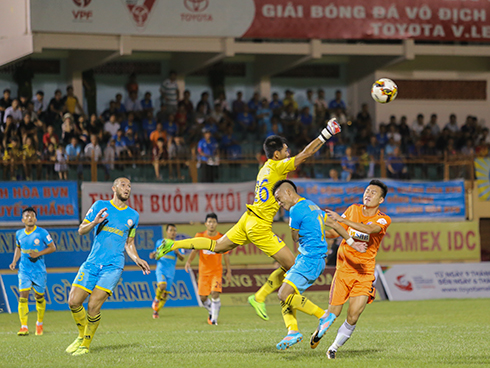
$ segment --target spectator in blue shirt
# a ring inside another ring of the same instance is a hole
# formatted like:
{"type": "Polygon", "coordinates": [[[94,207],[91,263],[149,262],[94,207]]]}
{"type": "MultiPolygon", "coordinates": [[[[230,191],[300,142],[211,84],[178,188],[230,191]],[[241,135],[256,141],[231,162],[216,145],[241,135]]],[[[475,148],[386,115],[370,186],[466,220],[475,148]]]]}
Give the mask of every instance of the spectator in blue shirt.
{"type": "MultiPolygon", "coordinates": [[[[68,160],[69,164],[72,161],[80,161],[82,157],[83,153],[82,147],[79,143],[78,138],[75,136],[71,138],[71,142],[67,145],[65,150],[68,160]]],[[[82,164],[78,164],[77,167],[77,174],[79,179],[82,179],[83,169],[83,168],[82,164]]]]}
{"type": "Polygon", "coordinates": [[[299,120],[302,126],[307,128],[308,135],[311,133],[313,118],[310,112],[309,106],[305,106],[301,111],[301,113],[299,117],[299,120]]]}
{"type": "Polygon", "coordinates": [[[249,109],[247,105],[244,106],[244,110],[243,112],[238,114],[236,119],[244,140],[246,138],[247,134],[247,133],[252,134],[255,132],[255,126],[256,128],[255,120],[254,116],[249,112],[249,109]]]}
{"type": "Polygon", "coordinates": [[[211,132],[205,128],[203,130],[203,137],[198,143],[197,152],[198,150],[199,160],[201,161],[201,165],[200,169],[201,173],[201,182],[214,182],[217,177],[219,160],[218,144],[216,140],[212,136],[211,132]]]}
{"type": "Polygon", "coordinates": [[[115,107],[117,112],[121,114],[124,113],[126,113],[126,108],[123,102],[122,101],[122,97],[123,97],[121,93],[117,93],[119,94],[116,94],[115,107]]]}
{"type": "Polygon", "coordinates": [[[339,90],[337,90],[335,94],[335,99],[331,100],[329,103],[328,107],[331,112],[333,112],[337,109],[339,108],[341,109],[343,113],[345,113],[346,107],[345,103],[342,99],[342,92],[339,90]]]}
{"type": "Polygon", "coordinates": [[[315,102],[313,100],[313,91],[310,89],[308,89],[306,93],[307,96],[305,101],[302,104],[301,108],[308,107],[311,114],[313,114],[315,110],[314,111],[314,106],[315,102]]]}
{"type": "Polygon", "coordinates": [[[119,129],[116,134],[113,138],[115,142],[116,151],[116,155],[122,160],[127,159],[127,158],[132,156],[132,154],[128,147],[128,143],[126,138],[124,134],[124,130],[123,129],[119,129]]]}
{"type": "Polygon", "coordinates": [[[265,132],[269,129],[271,125],[272,111],[269,107],[268,101],[265,97],[261,102],[261,106],[257,111],[256,118],[261,132],[265,132]]]}
{"type": "Polygon", "coordinates": [[[270,127],[267,128],[266,135],[265,139],[266,138],[272,135],[276,135],[283,136],[283,128],[281,123],[279,119],[275,116],[273,116],[271,120],[271,122],[270,127]]]}
{"type": "Polygon", "coordinates": [[[386,131],[386,127],[384,124],[380,124],[379,129],[379,133],[375,135],[379,146],[382,148],[384,148],[388,142],[387,132],[386,131]]]}
{"type": "Polygon", "coordinates": [[[152,112],[154,111],[153,104],[151,98],[151,92],[146,92],[143,99],[140,102],[144,117],[147,112],[152,112]]]}
{"type": "Polygon", "coordinates": [[[139,127],[136,121],[135,120],[135,116],[133,112],[129,112],[127,116],[127,120],[123,121],[121,124],[121,130],[122,128],[124,132],[127,132],[128,129],[131,128],[135,134],[139,133],[140,131],[139,127]]]}
{"type": "Polygon", "coordinates": [[[163,130],[165,130],[168,138],[173,137],[175,137],[177,135],[178,127],[175,121],[175,116],[174,114],[170,114],[168,117],[167,121],[163,124],[163,130]]]}
{"type": "Polygon", "coordinates": [[[400,179],[408,179],[408,171],[406,166],[403,161],[403,160],[400,156],[400,148],[396,147],[393,152],[393,154],[389,156],[386,163],[389,178],[400,179]]]}
{"type": "Polygon", "coordinates": [[[253,96],[248,103],[248,107],[251,114],[255,116],[257,112],[261,107],[260,97],[259,93],[255,92],[253,95],[253,96]]]}
{"type": "Polygon", "coordinates": [[[357,166],[357,158],[353,157],[352,154],[352,149],[351,147],[347,147],[345,151],[345,155],[342,159],[341,164],[342,168],[341,179],[344,181],[350,181],[352,178],[353,174],[355,174],[357,166]]]}
{"type": "Polygon", "coordinates": [[[280,116],[283,108],[283,103],[279,98],[279,96],[277,92],[274,92],[272,95],[272,99],[270,103],[269,102],[269,107],[273,112],[274,115],[276,115],[280,116]]]}
{"type": "Polygon", "coordinates": [[[148,111],[146,116],[145,119],[143,119],[142,123],[144,134],[145,141],[149,139],[151,133],[156,129],[156,125],[157,123],[153,116],[153,112],[152,111],[148,111]]]}
{"type": "Polygon", "coordinates": [[[225,153],[227,159],[235,160],[241,158],[241,148],[233,132],[233,126],[229,125],[227,128],[226,133],[222,136],[221,141],[221,148],[225,153]]]}

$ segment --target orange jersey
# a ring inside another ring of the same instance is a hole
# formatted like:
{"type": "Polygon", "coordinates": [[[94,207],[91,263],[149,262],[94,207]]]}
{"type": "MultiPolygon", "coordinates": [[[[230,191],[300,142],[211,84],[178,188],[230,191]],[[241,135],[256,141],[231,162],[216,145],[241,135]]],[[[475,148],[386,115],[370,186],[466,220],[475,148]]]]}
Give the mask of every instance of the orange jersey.
{"type": "MultiPolygon", "coordinates": [[[[222,254],[218,254],[208,250],[199,250],[199,275],[217,274],[222,275],[222,254]]],[[[207,235],[207,231],[203,231],[205,232],[196,233],[195,237],[203,237],[208,238],[214,240],[218,240],[224,235],[218,232],[217,235],[211,237],[207,235]]]]}
{"type": "Polygon", "coordinates": [[[353,222],[361,223],[366,225],[375,224],[381,227],[381,231],[378,233],[367,234],[349,227],[345,224],[340,223],[354,240],[368,243],[367,251],[362,254],[351,247],[343,240],[338,250],[337,263],[337,269],[346,272],[357,272],[363,274],[374,274],[375,264],[375,258],[383,237],[386,233],[388,227],[391,223],[391,218],[385,214],[379,211],[372,217],[365,217],[362,213],[363,204],[354,204],[347,209],[342,216],[353,222]]]}

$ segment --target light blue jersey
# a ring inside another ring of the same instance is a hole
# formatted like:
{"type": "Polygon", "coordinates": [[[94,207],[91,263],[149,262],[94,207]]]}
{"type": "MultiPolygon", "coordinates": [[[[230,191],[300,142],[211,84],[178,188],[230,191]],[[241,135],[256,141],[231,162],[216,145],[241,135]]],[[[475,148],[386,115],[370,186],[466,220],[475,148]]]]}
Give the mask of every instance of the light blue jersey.
{"type": "Polygon", "coordinates": [[[92,222],[95,218],[100,210],[107,208],[108,217],[101,223],[94,227],[94,238],[91,251],[86,261],[87,262],[100,266],[112,265],[122,269],[124,266],[124,256],[125,244],[128,237],[134,237],[139,220],[139,215],[137,211],[127,206],[124,208],[119,208],[114,205],[112,200],[108,201],[99,200],[94,203],[87,213],[84,222],[92,222]]]}
{"type": "MultiPolygon", "coordinates": [[[[166,290],[170,290],[172,285],[175,274],[176,265],[177,259],[177,251],[171,251],[160,258],[157,262],[156,275],[157,279],[157,283],[166,282],[167,284],[166,290]]],[[[160,239],[156,242],[154,251],[156,252],[161,243],[162,243],[163,239],[160,239]]]]}
{"type": "Polygon", "coordinates": [[[46,268],[43,255],[34,259],[29,256],[29,251],[34,250],[40,252],[48,247],[53,241],[48,231],[42,228],[35,226],[33,232],[27,233],[25,229],[18,230],[16,233],[16,246],[20,248],[21,254],[19,265],[19,273],[32,274],[46,273],[46,268]]]}
{"type": "Polygon", "coordinates": [[[294,206],[290,208],[290,228],[294,230],[299,230],[299,252],[305,256],[310,257],[318,257],[325,258],[328,248],[325,238],[324,231],[325,224],[324,221],[324,212],[312,201],[304,199],[300,199],[294,206]]]}

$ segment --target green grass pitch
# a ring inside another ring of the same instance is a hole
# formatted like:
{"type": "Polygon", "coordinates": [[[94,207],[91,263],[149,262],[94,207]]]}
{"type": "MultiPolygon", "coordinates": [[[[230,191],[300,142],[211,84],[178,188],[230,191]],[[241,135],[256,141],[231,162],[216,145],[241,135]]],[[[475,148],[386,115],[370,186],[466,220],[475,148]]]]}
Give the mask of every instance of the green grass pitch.
{"type": "Polygon", "coordinates": [[[203,308],[169,308],[161,310],[160,319],[152,320],[152,309],[102,310],[102,320],[91,347],[91,354],[79,357],[71,357],[63,351],[76,337],[76,327],[69,312],[46,312],[44,336],[35,336],[35,311],[29,314],[30,337],[18,337],[19,322],[17,314],[0,314],[0,367],[7,367],[192,367],[282,367],[476,367],[490,367],[490,299],[446,300],[401,302],[376,302],[366,308],[351,339],[339,350],[336,361],[328,360],[325,354],[346,314],[346,308],[315,350],[309,348],[309,337],[318,324],[316,318],[298,312],[299,326],[305,340],[285,351],[277,351],[275,345],[286,333],[279,306],[268,305],[270,320],[266,322],[258,318],[251,307],[222,307],[218,327],[206,324],[207,313],[203,308]]]}

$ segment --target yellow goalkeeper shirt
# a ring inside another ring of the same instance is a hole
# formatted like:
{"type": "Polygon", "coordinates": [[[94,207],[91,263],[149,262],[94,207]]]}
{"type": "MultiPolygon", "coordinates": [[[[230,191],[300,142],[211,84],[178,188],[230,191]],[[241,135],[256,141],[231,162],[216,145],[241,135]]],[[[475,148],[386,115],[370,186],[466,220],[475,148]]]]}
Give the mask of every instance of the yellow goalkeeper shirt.
{"type": "Polygon", "coordinates": [[[278,161],[269,159],[260,170],[258,174],[255,189],[255,197],[253,205],[247,205],[248,209],[252,211],[256,215],[263,220],[272,223],[273,219],[279,208],[279,206],[274,197],[272,189],[276,182],[285,179],[290,171],[295,170],[295,156],[278,161]]]}

